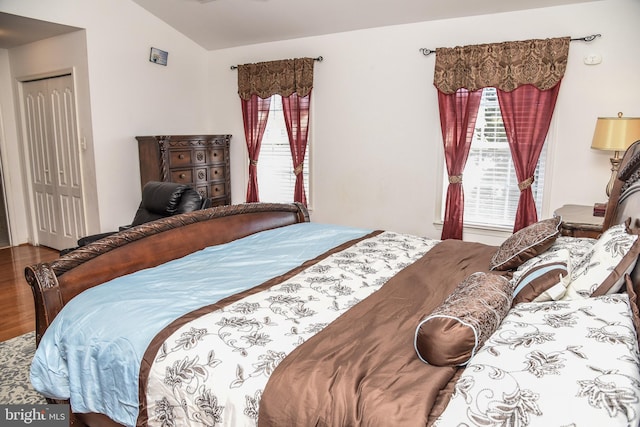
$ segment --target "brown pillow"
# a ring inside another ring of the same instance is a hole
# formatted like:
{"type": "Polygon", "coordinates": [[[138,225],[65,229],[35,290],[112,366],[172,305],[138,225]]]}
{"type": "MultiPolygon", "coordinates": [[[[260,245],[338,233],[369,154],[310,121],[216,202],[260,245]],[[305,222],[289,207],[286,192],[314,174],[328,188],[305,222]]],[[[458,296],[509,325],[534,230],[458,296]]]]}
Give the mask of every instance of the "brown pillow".
{"type": "Polygon", "coordinates": [[[414,339],[414,346],[419,358],[426,363],[437,366],[465,365],[487,339],[498,327],[511,306],[513,289],[508,279],[497,274],[477,272],[464,279],[439,307],[421,321],[417,326],[414,339]]]}
{"type": "Polygon", "coordinates": [[[629,302],[632,314],[632,318],[635,329],[638,342],[638,346],[640,350],[640,310],[638,305],[640,301],[638,301],[638,294],[640,291],[640,284],[634,284],[631,279],[629,273],[624,276],[626,286],[626,290],[629,297],[629,302]]]}
{"type": "Polygon", "coordinates": [[[559,235],[559,228],[561,221],[561,217],[554,217],[537,222],[526,227],[515,233],[504,241],[493,256],[490,262],[490,270],[508,270],[516,268],[523,263],[548,249],[553,243],[559,235]]]}

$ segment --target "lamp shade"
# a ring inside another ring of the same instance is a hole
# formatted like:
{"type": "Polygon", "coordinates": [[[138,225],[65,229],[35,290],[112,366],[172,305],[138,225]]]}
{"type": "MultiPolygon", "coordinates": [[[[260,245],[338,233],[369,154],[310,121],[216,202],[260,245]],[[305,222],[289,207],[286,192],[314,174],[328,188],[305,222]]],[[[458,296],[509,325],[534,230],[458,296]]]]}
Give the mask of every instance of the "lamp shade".
{"type": "Polygon", "coordinates": [[[624,151],[634,142],[640,139],[640,118],[626,117],[622,117],[622,113],[618,113],[618,117],[601,117],[597,119],[596,127],[594,133],[591,148],[595,149],[611,151],[624,151]]]}

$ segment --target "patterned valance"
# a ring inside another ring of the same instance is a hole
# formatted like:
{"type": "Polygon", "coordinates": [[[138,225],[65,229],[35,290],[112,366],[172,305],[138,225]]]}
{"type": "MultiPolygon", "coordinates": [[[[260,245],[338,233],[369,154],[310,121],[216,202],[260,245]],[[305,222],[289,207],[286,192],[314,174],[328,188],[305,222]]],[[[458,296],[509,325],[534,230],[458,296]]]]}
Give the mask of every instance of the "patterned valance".
{"type": "Polygon", "coordinates": [[[238,65],[238,93],[241,98],[247,100],[254,94],[264,99],[274,94],[278,94],[286,98],[294,92],[303,97],[310,93],[313,86],[313,76],[314,58],[297,58],[293,59],[238,65]]]}
{"type": "Polygon", "coordinates": [[[486,87],[494,87],[509,92],[520,86],[530,84],[541,90],[547,90],[557,85],[563,77],[566,68],[570,41],[570,37],[548,39],[538,39],[522,41],[440,48],[436,50],[434,85],[443,93],[454,93],[461,88],[475,90],[486,87]]]}

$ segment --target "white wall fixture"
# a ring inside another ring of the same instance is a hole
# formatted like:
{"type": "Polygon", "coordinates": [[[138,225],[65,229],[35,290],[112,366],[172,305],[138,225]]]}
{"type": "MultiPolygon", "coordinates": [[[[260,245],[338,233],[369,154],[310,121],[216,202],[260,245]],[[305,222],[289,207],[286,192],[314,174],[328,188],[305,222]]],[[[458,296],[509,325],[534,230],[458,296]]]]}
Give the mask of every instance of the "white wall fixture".
{"type": "Polygon", "coordinates": [[[596,65],[601,63],[602,61],[602,57],[600,54],[594,53],[588,53],[584,58],[584,64],[589,65],[596,65]]]}

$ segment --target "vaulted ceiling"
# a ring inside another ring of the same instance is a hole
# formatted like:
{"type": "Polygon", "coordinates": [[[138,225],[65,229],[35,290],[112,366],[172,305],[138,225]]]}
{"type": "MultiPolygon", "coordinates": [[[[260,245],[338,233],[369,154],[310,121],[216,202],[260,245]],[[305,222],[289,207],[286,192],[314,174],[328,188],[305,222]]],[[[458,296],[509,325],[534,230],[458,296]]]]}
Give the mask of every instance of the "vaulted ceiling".
{"type": "Polygon", "coordinates": [[[374,0],[132,0],[208,50],[334,33],[392,25],[539,8],[592,1],[587,0],[374,0]]]}
{"type": "MultiPolygon", "coordinates": [[[[539,8],[601,0],[375,0],[131,0],[208,50],[214,50],[244,45],[261,43],[385,26],[539,8]]],[[[0,48],[8,48],[73,31],[77,28],[26,18],[0,12],[0,48]]]]}

